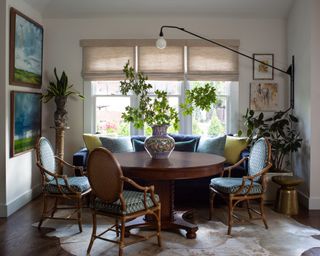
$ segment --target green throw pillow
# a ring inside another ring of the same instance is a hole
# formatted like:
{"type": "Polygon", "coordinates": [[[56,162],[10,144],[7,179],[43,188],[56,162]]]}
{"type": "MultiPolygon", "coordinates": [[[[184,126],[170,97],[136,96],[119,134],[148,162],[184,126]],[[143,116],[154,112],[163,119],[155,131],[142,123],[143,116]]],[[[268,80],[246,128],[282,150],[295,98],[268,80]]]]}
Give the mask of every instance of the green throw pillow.
{"type": "Polygon", "coordinates": [[[222,136],[216,137],[201,137],[197,151],[197,152],[204,153],[208,153],[224,156],[224,151],[226,140],[226,135],[222,136]]]}
{"type": "Polygon", "coordinates": [[[247,138],[245,137],[239,137],[227,136],[225,147],[225,157],[227,162],[231,164],[233,164],[237,163],[240,159],[240,154],[243,150],[247,148],[248,144],[247,138]]]}
{"type": "Polygon", "coordinates": [[[192,140],[177,142],[175,142],[175,146],[174,151],[191,152],[195,152],[196,144],[197,140],[196,139],[192,139],[192,140]]]}
{"type": "Polygon", "coordinates": [[[102,147],[102,144],[100,140],[98,135],[92,134],[83,134],[83,139],[86,146],[89,151],[90,152],[96,148],[101,147],[102,147]]]}
{"type": "Polygon", "coordinates": [[[130,138],[128,137],[100,137],[101,143],[102,141],[102,146],[106,148],[112,152],[115,153],[129,152],[133,152],[133,150],[130,138]]]}
{"type": "Polygon", "coordinates": [[[140,152],[145,151],[144,144],[144,142],[136,139],[133,139],[132,142],[134,151],[136,152],[140,152]]]}

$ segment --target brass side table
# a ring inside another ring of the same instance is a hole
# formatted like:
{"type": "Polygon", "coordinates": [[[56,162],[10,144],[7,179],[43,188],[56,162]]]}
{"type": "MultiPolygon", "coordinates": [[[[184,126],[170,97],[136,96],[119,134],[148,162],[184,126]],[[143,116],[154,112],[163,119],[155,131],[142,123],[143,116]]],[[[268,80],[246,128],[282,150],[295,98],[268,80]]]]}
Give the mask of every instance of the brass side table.
{"type": "Polygon", "coordinates": [[[296,188],[299,184],[303,183],[303,179],[300,178],[296,176],[274,176],[273,178],[272,176],[272,181],[279,185],[280,185],[280,187],[277,192],[277,198],[275,204],[275,210],[278,212],[288,215],[294,215],[298,214],[299,209],[297,193],[296,188]]]}

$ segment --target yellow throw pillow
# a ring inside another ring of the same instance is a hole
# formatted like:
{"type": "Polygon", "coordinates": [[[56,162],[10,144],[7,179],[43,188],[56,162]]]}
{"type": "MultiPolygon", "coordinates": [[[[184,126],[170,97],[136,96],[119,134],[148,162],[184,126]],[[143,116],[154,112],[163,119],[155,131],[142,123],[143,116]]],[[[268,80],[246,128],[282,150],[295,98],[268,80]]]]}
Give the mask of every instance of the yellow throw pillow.
{"type": "Polygon", "coordinates": [[[95,148],[102,147],[102,144],[100,140],[99,136],[92,134],[83,134],[83,138],[86,146],[89,151],[89,152],[95,149],[95,148]]]}
{"type": "Polygon", "coordinates": [[[239,137],[227,136],[224,152],[224,157],[225,157],[227,162],[233,164],[234,164],[240,160],[240,154],[243,150],[247,148],[248,144],[247,139],[246,137],[239,137]]]}

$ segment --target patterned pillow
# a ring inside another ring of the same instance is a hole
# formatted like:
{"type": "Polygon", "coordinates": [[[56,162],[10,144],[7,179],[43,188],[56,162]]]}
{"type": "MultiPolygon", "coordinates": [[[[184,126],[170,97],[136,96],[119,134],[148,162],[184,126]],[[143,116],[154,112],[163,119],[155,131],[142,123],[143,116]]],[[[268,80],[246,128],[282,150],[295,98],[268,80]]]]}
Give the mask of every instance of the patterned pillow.
{"type": "Polygon", "coordinates": [[[130,137],[100,137],[101,142],[103,147],[107,148],[109,150],[114,153],[131,152],[133,152],[133,148],[130,139],[130,137]]]}
{"type": "Polygon", "coordinates": [[[196,145],[197,141],[196,139],[192,139],[192,140],[177,142],[175,142],[175,146],[174,151],[191,152],[195,152],[196,145]]]}
{"type": "Polygon", "coordinates": [[[201,137],[197,151],[197,152],[206,153],[216,154],[217,155],[224,156],[224,151],[226,140],[226,135],[218,137],[201,137]]]}

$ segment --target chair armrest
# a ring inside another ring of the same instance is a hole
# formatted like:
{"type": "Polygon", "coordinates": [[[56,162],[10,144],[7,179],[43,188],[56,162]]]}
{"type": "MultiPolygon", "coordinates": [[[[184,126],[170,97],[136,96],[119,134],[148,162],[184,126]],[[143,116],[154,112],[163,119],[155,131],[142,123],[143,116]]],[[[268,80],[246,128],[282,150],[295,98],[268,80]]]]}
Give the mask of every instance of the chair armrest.
{"type": "MultiPolygon", "coordinates": [[[[246,181],[249,180],[250,182],[250,184],[248,190],[242,195],[248,195],[250,192],[253,186],[254,179],[260,176],[262,176],[263,177],[268,171],[271,167],[272,165],[269,161],[268,165],[259,172],[254,175],[248,176],[243,176],[242,179],[242,183],[238,190],[235,192],[234,193],[234,194],[238,194],[241,193],[241,192],[245,186],[246,181]]],[[[264,181],[262,181],[262,184],[264,188],[264,181]]]]}
{"type": "Polygon", "coordinates": [[[155,200],[154,187],[153,185],[149,186],[141,186],[129,178],[124,176],[120,176],[121,180],[130,184],[136,188],[144,192],[144,205],[146,210],[147,208],[146,202],[147,198],[147,192],[150,192],[151,199],[155,205],[158,205],[158,202],[155,200]]]}
{"type": "Polygon", "coordinates": [[[240,159],[238,162],[233,165],[229,166],[225,168],[224,169],[222,173],[221,172],[221,177],[223,177],[224,173],[227,172],[228,172],[228,177],[232,176],[231,175],[231,170],[237,167],[243,163],[244,162],[248,160],[248,157],[243,157],[245,158],[240,159]]]}
{"type": "Polygon", "coordinates": [[[74,169],[74,173],[76,176],[76,174],[77,169],[80,173],[80,176],[84,176],[84,174],[83,167],[81,166],[76,166],[69,163],[62,159],[57,156],[55,156],[55,160],[56,159],[60,162],[66,166],[70,167],[70,168],[74,169]]]}

